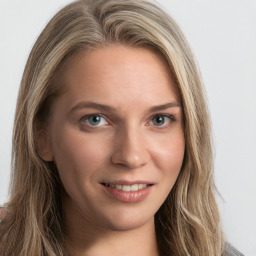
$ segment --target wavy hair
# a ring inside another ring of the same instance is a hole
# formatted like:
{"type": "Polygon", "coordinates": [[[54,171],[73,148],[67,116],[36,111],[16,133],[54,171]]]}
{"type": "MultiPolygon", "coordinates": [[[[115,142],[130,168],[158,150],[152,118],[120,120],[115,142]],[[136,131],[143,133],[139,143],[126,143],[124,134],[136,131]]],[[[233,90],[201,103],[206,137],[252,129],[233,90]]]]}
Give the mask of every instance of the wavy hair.
{"type": "Polygon", "coordinates": [[[161,255],[192,256],[221,256],[224,246],[224,241],[220,224],[219,212],[215,199],[215,187],[213,179],[213,158],[210,123],[203,86],[198,68],[189,46],[181,31],[173,19],[155,4],[142,0],[82,0],[71,3],[58,12],[50,21],[40,35],[32,49],[26,65],[20,87],[14,124],[10,200],[6,205],[9,214],[0,226],[0,255],[31,256],[37,255],[64,256],[64,250],[62,212],[62,185],[57,171],[53,164],[42,161],[37,153],[37,135],[38,126],[44,125],[51,110],[52,101],[62,92],[61,79],[61,73],[72,57],[77,55],[82,51],[91,50],[109,45],[118,44],[134,47],[145,47],[162,55],[168,64],[179,90],[183,107],[184,117],[185,143],[185,155],[182,168],[175,185],[164,203],[155,215],[156,233],[161,255]]]}

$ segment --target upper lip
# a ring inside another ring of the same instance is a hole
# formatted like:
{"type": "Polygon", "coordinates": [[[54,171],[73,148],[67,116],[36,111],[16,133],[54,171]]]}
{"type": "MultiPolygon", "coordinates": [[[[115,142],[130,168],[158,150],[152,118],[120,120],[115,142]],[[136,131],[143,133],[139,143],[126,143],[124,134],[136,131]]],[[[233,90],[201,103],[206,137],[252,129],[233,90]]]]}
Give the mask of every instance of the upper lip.
{"type": "Polygon", "coordinates": [[[153,182],[142,180],[137,180],[133,181],[123,180],[115,180],[113,181],[105,181],[100,183],[103,184],[113,184],[126,185],[141,184],[152,185],[155,183],[153,182]]]}

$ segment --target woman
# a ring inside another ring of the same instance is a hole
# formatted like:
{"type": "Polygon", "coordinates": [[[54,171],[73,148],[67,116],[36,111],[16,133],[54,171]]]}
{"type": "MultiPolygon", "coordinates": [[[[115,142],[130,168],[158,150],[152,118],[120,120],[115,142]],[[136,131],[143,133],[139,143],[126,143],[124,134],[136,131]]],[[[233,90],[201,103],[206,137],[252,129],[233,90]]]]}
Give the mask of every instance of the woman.
{"type": "Polygon", "coordinates": [[[183,35],[173,20],[163,11],[151,3],[144,1],[85,0],[72,3],[56,14],[40,35],[31,52],[22,79],[17,105],[13,142],[13,173],[10,202],[6,206],[8,213],[0,227],[0,251],[1,255],[159,255],[241,255],[225,242],[221,229],[218,208],[214,197],[213,164],[209,119],[202,84],[193,56],[183,35]]]}

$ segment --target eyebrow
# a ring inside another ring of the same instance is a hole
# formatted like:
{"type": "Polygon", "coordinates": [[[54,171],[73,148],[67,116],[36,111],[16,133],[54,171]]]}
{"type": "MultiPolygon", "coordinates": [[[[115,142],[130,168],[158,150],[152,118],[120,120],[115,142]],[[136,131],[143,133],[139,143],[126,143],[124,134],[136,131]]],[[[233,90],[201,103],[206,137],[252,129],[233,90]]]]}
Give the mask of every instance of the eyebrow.
{"type": "MultiPolygon", "coordinates": [[[[70,113],[70,114],[76,111],[81,109],[88,108],[96,109],[103,112],[117,112],[117,109],[114,107],[107,105],[97,103],[93,102],[81,102],[71,108],[70,113]]],[[[170,103],[163,104],[155,106],[154,106],[145,111],[147,113],[155,112],[164,110],[170,108],[177,107],[181,107],[180,103],[176,102],[172,102],[170,103]]]]}
{"type": "Polygon", "coordinates": [[[162,104],[160,105],[151,107],[150,109],[146,111],[147,113],[160,111],[170,108],[177,107],[181,107],[180,103],[176,102],[172,102],[170,103],[162,104]]]}
{"type": "Polygon", "coordinates": [[[82,102],[78,103],[78,104],[71,108],[70,113],[74,112],[81,109],[87,108],[91,108],[96,109],[103,112],[116,112],[116,108],[106,105],[93,102],[82,102]]]}

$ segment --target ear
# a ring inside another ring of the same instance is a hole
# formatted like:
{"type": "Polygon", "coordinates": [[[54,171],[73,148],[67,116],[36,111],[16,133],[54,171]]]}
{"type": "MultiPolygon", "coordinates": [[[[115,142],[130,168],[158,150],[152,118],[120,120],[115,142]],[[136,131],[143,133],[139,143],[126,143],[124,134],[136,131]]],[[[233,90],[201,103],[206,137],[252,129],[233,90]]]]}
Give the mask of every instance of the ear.
{"type": "Polygon", "coordinates": [[[37,152],[41,159],[42,159],[47,162],[49,162],[53,161],[53,154],[50,146],[49,139],[47,132],[44,130],[40,130],[37,137],[37,152]]]}

